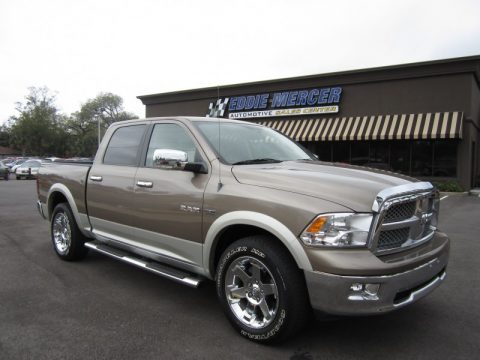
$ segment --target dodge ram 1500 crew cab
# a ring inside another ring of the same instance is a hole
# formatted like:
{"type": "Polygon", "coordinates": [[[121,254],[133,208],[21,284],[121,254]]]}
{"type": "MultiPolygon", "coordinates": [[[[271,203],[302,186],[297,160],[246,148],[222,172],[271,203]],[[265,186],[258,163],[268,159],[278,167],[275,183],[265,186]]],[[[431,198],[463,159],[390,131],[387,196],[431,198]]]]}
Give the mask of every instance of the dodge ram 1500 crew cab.
{"type": "Polygon", "coordinates": [[[108,129],[92,164],[55,164],[41,166],[38,178],[38,210],[50,222],[53,247],[58,256],[65,260],[80,260],[91,249],[192,287],[207,279],[215,281],[219,301],[232,325],[243,336],[260,342],[279,341],[298,331],[306,321],[312,308],[326,313],[350,315],[384,313],[410,304],[428,294],[445,279],[449,252],[449,238],[437,230],[439,195],[431,184],[384,171],[346,165],[321,162],[311,153],[276,131],[256,124],[220,119],[173,117],[116,122],[108,129]]]}

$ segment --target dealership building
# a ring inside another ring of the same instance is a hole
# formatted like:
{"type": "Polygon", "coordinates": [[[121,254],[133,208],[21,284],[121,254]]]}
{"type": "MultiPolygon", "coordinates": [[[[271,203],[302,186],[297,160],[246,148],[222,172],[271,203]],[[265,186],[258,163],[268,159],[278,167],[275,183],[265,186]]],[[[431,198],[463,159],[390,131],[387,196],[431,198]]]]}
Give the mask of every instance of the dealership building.
{"type": "Polygon", "coordinates": [[[469,57],[298,77],[148,95],[138,97],[146,107],[146,117],[169,116],[203,116],[236,119],[257,123],[270,127],[290,137],[317,154],[320,160],[347,163],[393,171],[432,181],[456,180],[464,189],[469,189],[478,184],[480,171],[479,159],[480,123],[480,56],[469,57]]]}

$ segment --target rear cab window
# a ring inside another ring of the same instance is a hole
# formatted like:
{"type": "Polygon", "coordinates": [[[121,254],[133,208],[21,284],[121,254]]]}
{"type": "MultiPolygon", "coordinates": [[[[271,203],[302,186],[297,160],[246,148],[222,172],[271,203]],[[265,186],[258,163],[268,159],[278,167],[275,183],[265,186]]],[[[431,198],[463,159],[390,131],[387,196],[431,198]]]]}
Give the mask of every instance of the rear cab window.
{"type": "Polygon", "coordinates": [[[103,164],[108,165],[136,166],[138,162],[139,149],[142,144],[142,140],[145,132],[146,126],[145,124],[140,124],[138,125],[132,125],[118,128],[112,135],[103,158],[103,164]]]}

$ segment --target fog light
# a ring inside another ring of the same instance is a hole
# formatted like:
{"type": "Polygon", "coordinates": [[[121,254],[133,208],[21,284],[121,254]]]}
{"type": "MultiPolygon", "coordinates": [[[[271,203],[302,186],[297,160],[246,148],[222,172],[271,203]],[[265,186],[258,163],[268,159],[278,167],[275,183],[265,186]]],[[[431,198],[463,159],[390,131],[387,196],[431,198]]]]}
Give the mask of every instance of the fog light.
{"type": "Polygon", "coordinates": [[[366,293],[371,296],[377,296],[378,291],[380,286],[380,284],[366,284],[365,287],[365,293],[366,293]]]}
{"type": "Polygon", "coordinates": [[[381,284],[365,284],[355,283],[350,286],[350,290],[353,292],[348,296],[348,300],[355,301],[365,301],[363,300],[372,301],[379,300],[378,296],[378,292],[381,284]]]}

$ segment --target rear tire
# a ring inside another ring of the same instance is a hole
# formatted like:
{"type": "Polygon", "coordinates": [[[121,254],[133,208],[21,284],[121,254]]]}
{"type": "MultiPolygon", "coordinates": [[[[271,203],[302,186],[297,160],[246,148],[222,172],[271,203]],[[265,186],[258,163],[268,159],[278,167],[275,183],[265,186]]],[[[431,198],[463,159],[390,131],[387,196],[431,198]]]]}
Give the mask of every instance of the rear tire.
{"type": "Polygon", "coordinates": [[[75,261],[83,259],[89,251],[84,245],[86,240],[78,228],[77,224],[68,203],[60,203],[54,209],[51,222],[51,237],[54,249],[56,253],[62,260],[71,261],[75,261]]]}
{"type": "Polygon", "coordinates": [[[243,336],[251,340],[262,343],[280,342],[298,332],[306,323],[311,312],[304,276],[286,249],[278,244],[277,239],[266,236],[252,236],[238,240],[228,247],[221,256],[217,267],[216,278],[217,295],[227,317],[235,329],[243,336]]]}

